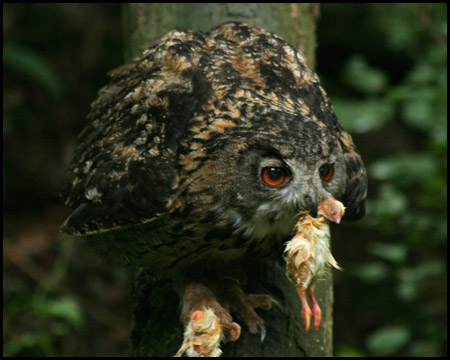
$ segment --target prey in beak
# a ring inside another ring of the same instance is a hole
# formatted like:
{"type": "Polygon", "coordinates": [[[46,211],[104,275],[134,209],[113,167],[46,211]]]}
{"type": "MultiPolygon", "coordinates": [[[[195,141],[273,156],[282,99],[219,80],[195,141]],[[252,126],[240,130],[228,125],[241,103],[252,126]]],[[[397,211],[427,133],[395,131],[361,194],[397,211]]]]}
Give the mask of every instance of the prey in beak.
{"type": "MultiPolygon", "coordinates": [[[[312,315],[314,315],[314,327],[317,332],[321,322],[321,310],[315,298],[313,290],[315,282],[321,275],[328,264],[338,269],[341,269],[332,255],[330,249],[330,241],[329,220],[339,224],[345,212],[345,208],[341,202],[333,199],[328,199],[321,202],[317,207],[317,216],[313,216],[312,212],[308,211],[302,211],[294,229],[296,233],[291,240],[287,242],[284,254],[286,262],[287,270],[286,274],[289,279],[296,282],[297,286],[297,291],[302,303],[302,316],[304,320],[306,332],[309,330],[312,315]],[[308,294],[312,307],[312,312],[305,295],[308,294]]],[[[313,190],[307,197],[307,205],[314,209],[315,197],[313,190]]]]}
{"type": "Polygon", "coordinates": [[[342,203],[336,200],[332,199],[327,199],[319,204],[317,214],[317,218],[324,217],[329,220],[339,224],[345,212],[345,208],[342,203]]]}

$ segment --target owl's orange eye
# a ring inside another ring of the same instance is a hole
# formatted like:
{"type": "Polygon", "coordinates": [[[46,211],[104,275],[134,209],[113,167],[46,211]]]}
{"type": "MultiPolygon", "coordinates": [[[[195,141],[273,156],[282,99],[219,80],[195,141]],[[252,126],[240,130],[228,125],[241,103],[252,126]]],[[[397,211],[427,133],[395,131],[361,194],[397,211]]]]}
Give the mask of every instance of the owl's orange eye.
{"type": "Polygon", "coordinates": [[[334,172],[334,166],[331,164],[324,164],[326,165],[322,165],[319,169],[319,174],[322,181],[326,182],[330,181],[333,176],[334,172]]]}
{"type": "Polygon", "coordinates": [[[271,186],[277,186],[282,184],[286,179],[288,175],[287,170],[281,167],[267,167],[262,169],[262,178],[265,183],[271,186]]]}

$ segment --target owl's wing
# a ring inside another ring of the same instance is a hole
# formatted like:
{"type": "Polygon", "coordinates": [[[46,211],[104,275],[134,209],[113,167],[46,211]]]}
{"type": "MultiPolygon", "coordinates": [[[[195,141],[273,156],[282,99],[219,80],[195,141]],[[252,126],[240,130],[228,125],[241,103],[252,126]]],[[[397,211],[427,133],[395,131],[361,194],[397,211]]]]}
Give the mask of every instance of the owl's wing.
{"type": "Polygon", "coordinates": [[[66,186],[61,195],[66,205],[75,210],[61,227],[61,231],[68,234],[79,235],[90,234],[112,230],[131,225],[145,223],[166,213],[171,197],[171,188],[175,178],[175,156],[180,139],[185,136],[185,123],[190,116],[189,105],[194,102],[188,94],[188,89],[178,86],[179,81],[173,73],[159,74],[160,68],[144,57],[136,63],[122,66],[111,73],[111,83],[100,91],[97,100],[93,102],[88,118],[90,124],[80,135],[81,142],[73,156],[71,166],[74,177],[66,186]],[[180,115],[180,108],[186,111],[180,115]]]}
{"type": "Polygon", "coordinates": [[[211,93],[209,82],[196,68],[194,63],[201,58],[203,35],[193,32],[174,32],[168,34],[144,52],[136,62],[122,66],[111,73],[111,83],[100,91],[98,98],[92,104],[88,119],[92,124],[80,134],[81,143],[74,154],[71,168],[74,174],[73,180],[67,185],[62,195],[67,205],[75,210],[62,227],[62,231],[71,234],[85,234],[111,230],[143,223],[168,212],[172,199],[172,185],[177,182],[177,156],[186,145],[193,116],[206,102],[211,93]]]}
{"type": "Polygon", "coordinates": [[[164,162],[142,162],[136,161],[127,172],[120,174],[119,170],[109,179],[111,168],[100,169],[96,172],[98,177],[87,177],[80,180],[90,184],[85,188],[78,184],[76,179],[71,183],[67,185],[62,195],[66,199],[66,203],[76,210],[67,218],[61,228],[62,232],[72,235],[81,235],[114,230],[126,226],[151,222],[156,226],[158,221],[167,211],[166,205],[170,199],[170,192],[173,179],[173,171],[169,164],[164,162]]]}
{"type": "Polygon", "coordinates": [[[342,219],[351,221],[360,219],[365,215],[366,207],[365,202],[367,195],[367,177],[365,168],[361,157],[358,153],[350,135],[341,129],[337,132],[337,136],[343,150],[346,166],[347,175],[346,188],[342,201],[346,208],[344,218],[342,219]]]}
{"type": "Polygon", "coordinates": [[[155,227],[158,223],[158,219],[167,213],[166,205],[170,198],[170,186],[172,182],[171,169],[167,169],[167,164],[156,164],[156,166],[146,163],[149,168],[141,166],[138,162],[131,171],[121,175],[115,174],[115,178],[108,180],[106,185],[100,179],[106,179],[108,175],[103,172],[98,182],[86,179],[94,187],[80,188],[72,183],[68,184],[62,195],[66,194],[66,203],[76,207],[74,211],[66,220],[61,227],[61,232],[72,235],[83,235],[113,230],[130,225],[152,222],[155,227]],[[154,171],[148,169],[153,167],[154,171]]]}

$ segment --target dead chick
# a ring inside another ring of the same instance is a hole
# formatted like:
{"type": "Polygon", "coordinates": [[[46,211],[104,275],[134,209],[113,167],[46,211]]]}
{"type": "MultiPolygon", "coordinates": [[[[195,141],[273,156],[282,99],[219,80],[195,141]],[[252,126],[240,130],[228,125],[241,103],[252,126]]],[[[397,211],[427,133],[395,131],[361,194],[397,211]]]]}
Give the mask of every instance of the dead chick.
{"type": "Polygon", "coordinates": [[[330,250],[330,233],[328,220],[339,223],[343,216],[345,209],[342,203],[333,199],[327,199],[319,204],[318,209],[317,218],[313,217],[306,211],[300,213],[300,217],[295,226],[296,235],[286,244],[285,253],[285,258],[287,265],[287,275],[289,279],[297,283],[297,290],[302,303],[302,316],[304,320],[306,332],[309,330],[311,317],[314,315],[314,327],[317,332],[321,322],[321,310],[314,296],[313,288],[316,281],[322,273],[326,265],[329,264],[335,268],[340,269],[330,250]],[[312,312],[307,300],[306,293],[311,300],[312,312]]]}

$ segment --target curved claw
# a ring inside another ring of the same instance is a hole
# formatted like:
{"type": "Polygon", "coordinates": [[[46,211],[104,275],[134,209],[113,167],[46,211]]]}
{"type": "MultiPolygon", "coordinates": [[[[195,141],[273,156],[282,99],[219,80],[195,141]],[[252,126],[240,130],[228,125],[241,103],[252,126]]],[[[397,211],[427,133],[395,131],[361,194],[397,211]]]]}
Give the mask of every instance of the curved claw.
{"type": "Polygon", "coordinates": [[[283,310],[282,306],[276,299],[272,299],[272,305],[275,305],[279,310],[283,310]]]}
{"type": "Polygon", "coordinates": [[[264,323],[258,323],[256,325],[259,331],[260,335],[260,339],[261,343],[263,343],[265,339],[267,331],[266,332],[266,327],[264,323]]]}
{"type": "Polygon", "coordinates": [[[260,336],[261,344],[264,340],[267,332],[266,329],[264,322],[255,322],[249,325],[249,332],[254,335],[260,334],[260,336]]]}

